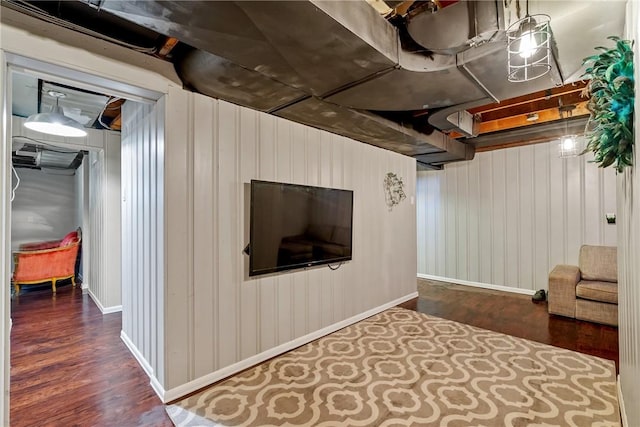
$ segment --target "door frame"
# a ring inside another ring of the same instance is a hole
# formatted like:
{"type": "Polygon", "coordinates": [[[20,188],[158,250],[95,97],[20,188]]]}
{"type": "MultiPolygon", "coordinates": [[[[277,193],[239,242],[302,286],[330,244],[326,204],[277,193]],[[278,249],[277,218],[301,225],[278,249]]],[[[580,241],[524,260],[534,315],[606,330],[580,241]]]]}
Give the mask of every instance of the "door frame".
{"type": "Polygon", "coordinates": [[[2,239],[0,246],[0,274],[3,290],[0,294],[0,340],[4,346],[0,358],[0,385],[2,389],[0,400],[0,425],[9,425],[10,387],[10,334],[11,326],[10,309],[11,293],[10,286],[11,264],[11,205],[10,196],[12,184],[11,155],[12,146],[11,135],[12,129],[11,86],[12,74],[16,71],[34,74],[38,77],[83,89],[96,91],[138,102],[155,104],[165,94],[152,89],[148,89],[76,69],[62,66],[6,51],[0,46],[0,128],[0,184],[2,191],[0,198],[0,235],[2,239]]]}

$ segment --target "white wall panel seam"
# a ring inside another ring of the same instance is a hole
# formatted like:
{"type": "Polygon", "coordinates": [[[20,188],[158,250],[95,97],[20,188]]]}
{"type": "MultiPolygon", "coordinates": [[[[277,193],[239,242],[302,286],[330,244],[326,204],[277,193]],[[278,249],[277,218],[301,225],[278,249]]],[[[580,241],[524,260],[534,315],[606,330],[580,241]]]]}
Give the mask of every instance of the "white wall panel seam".
{"type": "MultiPolygon", "coordinates": [[[[185,278],[188,296],[188,303],[191,313],[195,313],[195,294],[194,271],[195,267],[194,260],[195,245],[194,234],[194,223],[195,219],[194,198],[193,194],[195,177],[194,170],[195,140],[194,123],[195,123],[194,112],[195,94],[189,94],[187,98],[187,123],[190,124],[187,128],[186,142],[187,144],[187,171],[186,178],[188,183],[186,196],[187,208],[186,224],[187,232],[187,252],[188,268],[185,274],[185,278]]],[[[187,330],[188,340],[187,366],[189,378],[194,380],[195,376],[195,356],[194,352],[195,338],[195,316],[188,315],[189,322],[187,330]]]]}
{"type": "Polygon", "coordinates": [[[586,232],[585,234],[586,224],[586,217],[585,212],[587,207],[586,198],[585,185],[586,177],[585,166],[583,162],[580,162],[580,183],[581,205],[580,213],[581,219],[581,242],[583,243],[585,242],[585,238],[586,232]]]}
{"type": "Polygon", "coordinates": [[[221,341],[221,319],[219,307],[220,295],[220,281],[219,274],[220,252],[219,238],[220,234],[220,217],[219,213],[220,207],[220,130],[220,101],[213,101],[213,123],[212,134],[214,146],[213,154],[214,156],[213,162],[215,170],[212,176],[215,182],[212,182],[213,196],[213,214],[214,228],[213,254],[215,269],[213,277],[214,283],[213,282],[214,289],[212,306],[215,312],[214,320],[215,324],[213,342],[213,362],[214,369],[220,369],[220,352],[219,352],[221,341]]]}
{"type": "MultiPolygon", "coordinates": [[[[516,277],[520,279],[515,283],[507,284],[519,288],[522,286],[521,255],[522,238],[521,227],[517,226],[516,229],[516,255],[515,259],[517,260],[516,265],[516,277]]],[[[515,151],[516,155],[516,164],[518,167],[518,171],[516,174],[516,190],[517,194],[516,207],[516,219],[522,219],[521,204],[522,193],[520,192],[521,184],[520,173],[519,173],[522,148],[520,147],[515,151]]]]}
{"type": "MultiPolygon", "coordinates": [[[[255,326],[256,334],[256,348],[258,352],[263,348],[260,331],[260,323],[262,318],[261,303],[262,299],[261,290],[262,288],[260,279],[256,279],[256,322],[255,326]]],[[[255,152],[256,152],[255,159],[255,177],[261,177],[261,171],[260,167],[262,155],[261,152],[261,127],[260,114],[255,114],[255,145],[256,143],[255,152]]],[[[251,236],[247,236],[248,242],[251,236]]]]}
{"type": "MultiPolygon", "coordinates": [[[[508,277],[508,264],[507,260],[508,242],[508,229],[507,225],[508,223],[507,219],[508,211],[507,200],[508,192],[507,179],[504,179],[503,183],[503,187],[505,197],[503,199],[503,219],[502,223],[503,255],[503,276],[502,285],[510,285],[507,283],[508,277]]],[[[502,158],[503,163],[501,166],[504,173],[506,178],[506,166],[507,158],[506,153],[502,158]]]]}
{"type": "MultiPolygon", "coordinates": [[[[242,227],[238,226],[242,223],[243,213],[241,210],[241,199],[243,188],[241,180],[241,155],[240,151],[241,141],[241,129],[242,125],[240,108],[235,108],[236,121],[235,138],[235,147],[234,155],[236,175],[234,185],[237,189],[234,193],[236,212],[238,219],[236,223],[236,246],[242,241],[242,227]]],[[[241,320],[241,315],[242,303],[240,287],[234,287],[235,293],[235,313],[236,329],[239,336],[242,333],[241,320]]],[[[237,361],[241,360],[241,344],[242,340],[239,337],[236,341],[235,360],[237,361]]],[[[234,274],[237,274],[242,259],[237,256],[233,258],[235,265],[233,269],[234,274]]],[[[232,245],[232,250],[237,253],[241,253],[241,248],[232,245]]],[[[242,276],[238,276],[236,280],[240,281],[242,276]]]]}
{"type": "MultiPolygon", "coordinates": [[[[598,195],[599,193],[598,202],[598,208],[599,218],[603,218],[605,214],[604,201],[604,197],[605,197],[603,189],[604,187],[604,173],[598,175],[598,195]]],[[[604,234],[606,225],[601,225],[599,228],[599,244],[604,245],[605,243],[605,239],[604,234]]]]}
{"type": "MultiPolygon", "coordinates": [[[[493,254],[495,253],[495,230],[494,223],[493,219],[495,215],[494,209],[495,203],[495,195],[493,182],[494,168],[494,155],[493,151],[488,153],[490,167],[489,170],[489,178],[490,200],[490,215],[489,219],[490,235],[490,253],[493,254]]],[[[495,268],[494,264],[491,260],[490,265],[490,272],[491,282],[496,283],[495,268]]]]}
{"type": "Polygon", "coordinates": [[[562,169],[563,183],[562,187],[563,195],[562,199],[563,207],[562,211],[564,215],[563,240],[562,238],[563,251],[564,263],[568,263],[568,246],[566,243],[568,239],[568,227],[569,223],[568,202],[568,175],[566,159],[562,159],[562,169]]]}
{"type": "Polygon", "coordinates": [[[534,258],[532,266],[532,281],[534,289],[539,288],[538,283],[538,279],[537,266],[535,262],[535,255],[537,252],[537,243],[536,239],[537,231],[537,223],[536,218],[535,211],[537,204],[537,200],[536,181],[535,177],[536,171],[536,163],[535,146],[532,150],[532,158],[531,177],[530,175],[531,183],[531,188],[533,196],[532,215],[531,240],[531,246],[532,254],[534,258]]]}
{"type": "Polygon", "coordinates": [[[470,163],[465,165],[466,171],[466,186],[468,190],[465,200],[466,202],[466,217],[465,215],[466,222],[466,239],[467,243],[466,248],[466,277],[470,278],[471,271],[470,270],[471,263],[470,254],[471,230],[470,215],[477,215],[477,210],[471,211],[469,208],[469,189],[471,188],[470,183],[470,163]]]}

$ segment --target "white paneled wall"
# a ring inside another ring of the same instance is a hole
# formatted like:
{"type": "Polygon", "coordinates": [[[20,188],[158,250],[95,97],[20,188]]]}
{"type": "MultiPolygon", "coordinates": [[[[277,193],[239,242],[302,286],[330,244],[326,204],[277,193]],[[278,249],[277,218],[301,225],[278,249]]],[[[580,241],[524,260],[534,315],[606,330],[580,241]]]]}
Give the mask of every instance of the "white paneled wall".
{"type": "Polygon", "coordinates": [[[121,296],[121,241],[120,174],[120,134],[116,132],[105,132],[105,144],[103,150],[90,152],[89,159],[89,190],[87,195],[89,199],[89,222],[90,231],[83,247],[89,247],[90,266],[88,277],[88,289],[91,296],[103,313],[119,311],[122,305],[121,296]]]}
{"type": "MultiPolygon", "coordinates": [[[[640,142],[639,132],[640,126],[640,100],[636,95],[635,104],[635,122],[636,136],[634,154],[634,170],[627,168],[618,177],[618,192],[619,226],[618,235],[619,247],[618,252],[619,300],[619,376],[621,395],[622,412],[627,426],[640,426],[640,356],[640,190],[640,177],[638,173],[638,167],[640,160],[637,149],[640,142]]],[[[640,8],[637,2],[627,2],[627,38],[631,40],[640,38],[639,18],[640,8]]],[[[640,77],[640,70],[635,60],[635,70],[636,82],[640,77]]],[[[637,42],[634,47],[635,58],[640,57],[640,50],[637,42]]]]}
{"type": "Polygon", "coordinates": [[[478,153],[473,161],[452,163],[445,166],[444,170],[419,172],[417,180],[418,255],[418,272],[427,275],[527,290],[546,289],[548,274],[554,265],[562,263],[577,264],[580,244],[616,245],[616,226],[605,223],[605,213],[616,213],[615,172],[611,169],[601,169],[589,162],[590,156],[562,159],[557,156],[557,142],[546,143],[478,153]]]}
{"type": "Polygon", "coordinates": [[[216,378],[216,374],[238,369],[238,363],[304,336],[377,307],[412,294],[416,291],[415,207],[412,202],[415,191],[415,163],[413,159],[252,110],[180,90],[169,93],[167,108],[168,119],[166,153],[166,247],[167,259],[166,305],[166,382],[167,396],[177,396],[216,378]],[[247,274],[248,257],[241,252],[248,241],[248,184],[252,178],[354,190],[353,259],[334,271],[324,267],[248,279],[247,274]],[[392,211],[386,207],[382,183],[386,172],[395,172],[404,180],[407,199],[392,211]]]}
{"type": "MultiPolygon", "coordinates": [[[[19,185],[15,192],[15,197],[12,204],[12,250],[17,250],[20,244],[31,242],[54,240],[60,239],[68,233],[75,230],[79,225],[76,216],[76,205],[80,197],[76,192],[75,179],[74,175],[58,175],[35,169],[17,168],[16,171],[20,179],[19,185]]],[[[15,187],[17,181],[13,175],[13,186],[15,187]]]]}
{"type": "Polygon", "coordinates": [[[104,246],[106,252],[105,257],[105,264],[108,269],[105,280],[105,292],[102,300],[104,306],[116,310],[121,309],[121,250],[122,246],[121,239],[121,136],[119,132],[107,132],[105,146],[105,185],[104,190],[105,230],[107,234],[104,246]]]}
{"type": "Polygon", "coordinates": [[[122,337],[149,375],[162,383],[164,376],[164,295],[163,288],[164,284],[163,237],[165,230],[163,207],[164,153],[164,101],[160,100],[157,104],[144,104],[127,101],[122,108],[123,125],[122,129],[121,160],[122,180],[121,205],[122,231],[122,337]]]}
{"type": "Polygon", "coordinates": [[[105,211],[102,193],[105,183],[105,158],[104,151],[99,151],[95,152],[90,152],[87,160],[89,165],[89,190],[87,194],[89,198],[89,226],[88,235],[84,236],[83,248],[89,249],[86,254],[89,259],[89,270],[85,276],[85,284],[94,301],[99,301],[102,296],[102,290],[107,268],[104,264],[105,254],[102,243],[105,237],[104,227],[103,226],[105,219],[105,211]]]}

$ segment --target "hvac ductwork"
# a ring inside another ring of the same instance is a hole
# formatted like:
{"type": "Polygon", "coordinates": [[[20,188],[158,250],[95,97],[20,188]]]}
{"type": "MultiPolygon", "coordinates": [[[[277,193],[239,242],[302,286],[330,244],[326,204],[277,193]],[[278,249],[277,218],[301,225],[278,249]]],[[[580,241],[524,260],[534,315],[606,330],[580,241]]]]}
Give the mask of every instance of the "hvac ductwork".
{"type": "Polygon", "coordinates": [[[101,9],[193,46],[176,64],[176,69],[187,87],[207,95],[223,99],[418,158],[422,162],[436,166],[447,162],[473,158],[474,148],[434,130],[429,133],[420,132],[407,123],[386,119],[375,112],[393,112],[430,110],[429,123],[442,131],[456,128],[447,118],[467,105],[492,102],[551,87],[562,82],[558,69],[541,79],[523,84],[508,83],[506,75],[506,44],[501,1],[461,2],[435,13],[417,15],[408,21],[407,29],[416,41],[424,46],[426,53],[413,53],[402,50],[397,29],[363,1],[285,1],[279,2],[243,1],[231,2],[133,1],[105,0],[101,9]],[[466,23],[460,32],[450,30],[460,28],[460,22],[466,23]]]}

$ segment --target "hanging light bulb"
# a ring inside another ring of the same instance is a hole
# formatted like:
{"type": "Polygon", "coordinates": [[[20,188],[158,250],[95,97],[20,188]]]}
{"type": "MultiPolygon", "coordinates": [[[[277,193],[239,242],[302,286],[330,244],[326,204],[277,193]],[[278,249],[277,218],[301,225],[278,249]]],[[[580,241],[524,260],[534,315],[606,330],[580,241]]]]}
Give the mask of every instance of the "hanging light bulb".
{"type": "Polygon", "coordinates": [[[559,157],[563,158],[579,156],[580,152],[579,148],[578,140],[576,135],[569,135],[568,124],[569,119],[572,115],[572,111],[576,107],[572,105],[562,105],[558,108],[562,119],[564,119],[565,129],[565,135],[560,138],[559,145],[559,157]]]}
{"type": "Polygon", "coordinates": [[[520,41],[520,45],[518,49],[519,54],[523,59],[527,59],[534,55],[538,51],[539,45],[536,40],[534,32],[529,30],[522,34],[520,41]]]}
{"type": "Polygon", "coordinates": [[[60,98],[66,97],[63,93],[51,91],[48,94],[56,99],[56,103],[50,112],[34,114],[28,117],[24,124],[26,128],[39,132],[47,134],[65,137],[83,137],[88,134],[80,123],[65,115],[58,103],[60,98]]]}
{"type": "Polygon", "coordinates": [[[560,157],[566,157],[573,156],[577,155],[577,146],[576,139],[574,135],[566,135],[561,138],[560,143],[560,157]]]}

